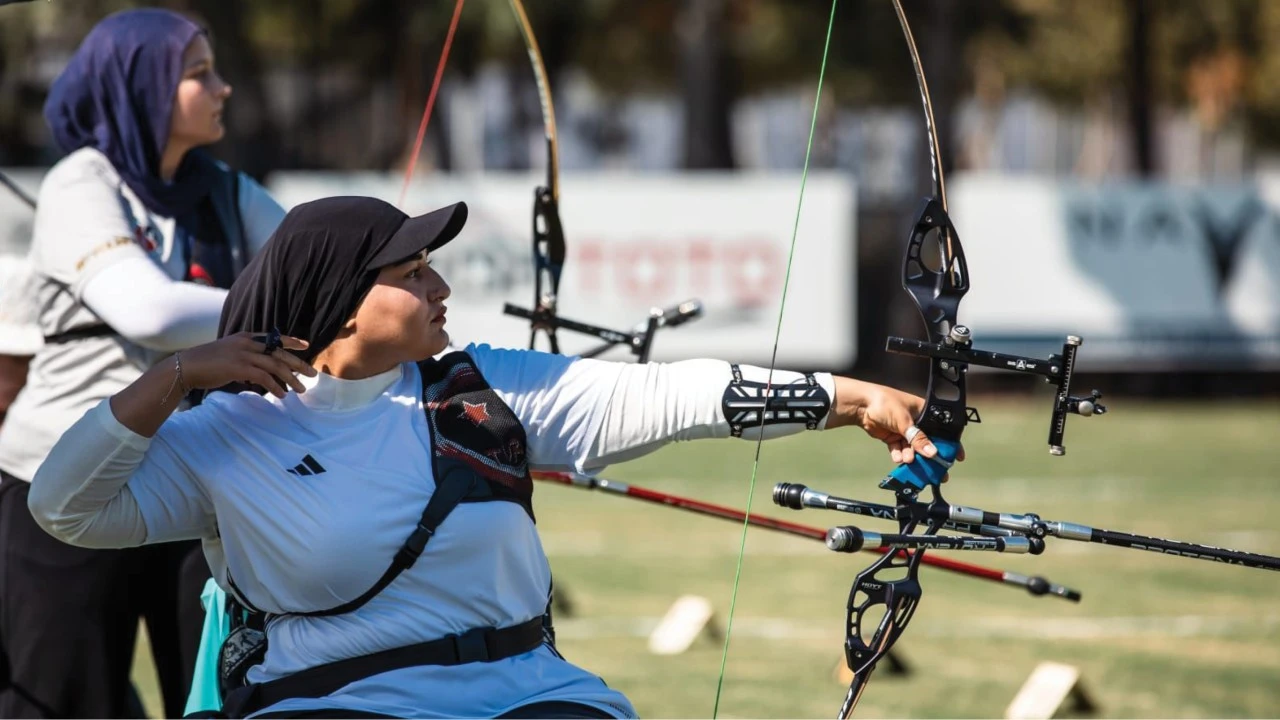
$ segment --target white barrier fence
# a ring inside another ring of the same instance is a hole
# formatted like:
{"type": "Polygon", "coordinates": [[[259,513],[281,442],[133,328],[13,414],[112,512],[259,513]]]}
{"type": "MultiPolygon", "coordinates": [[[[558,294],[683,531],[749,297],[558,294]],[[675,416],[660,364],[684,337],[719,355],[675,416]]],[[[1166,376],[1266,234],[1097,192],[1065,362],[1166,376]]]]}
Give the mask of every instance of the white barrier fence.
{"type": "MultiPolygon", "coordinates": [[[[1055,353],[1068,332],[1085,337],[1082,370],[1280,368],[1280,174],[1236,186],[1178,186],[1161,183],[1087,185],[1016,176],[956,175],[949,187],[952,215],[968,254],[973,286],[960,312],[981,348],[1032,355],[1055,353]]],[[[684,327],[659,333],[652,357],[661,360],[708,356],[767,363],[786,264],[799,178],[792,175],[707,174],[668,175],[574,175],[564,178],[560,202],[569,252],[560,292],[560,313],[568,318],[625,331],[644,319],[649,309],[699,297],[706,305],[705,317],[684,327]]],[[[436,176],[415,181],[405,202],[410,213],[465,199],[472,213],[463,238],[436,257],[437,265],[453,287],[450,328],[456,340],[522,347],[528,340],[526,322],[500,313],[504,302],[527,306],[532,302],[531,211],[538,174],[489,174],[472,176],[436,176]]],[[[846,177],[829,174],[809,178],[778,361],[784,365],[847,367],[857,356],[855,251],[857,233],[854,183],[846,177]]],[[[327,195],[362,194],[397,201],[401,179],[382,173],[282,172],[267,183],[285,207],[327,195]]],[[[0,192],[0,298],[17,287],[6,268],[29,242],[32,212],[7,192],[0,192]]],[[[5,171],[33,195],[42,171],[5,171]]],[[[564,350],[582,351],[596,342],[562,331],[564,350]]]]}
{"type": "MultiPolygon", "coordinates": [[[[678,175],[674,176],[575,175],[563,179],[560,200],[568,253],[560,288],[559,310],[563,317],[624,331],[646,319],[650,308],[696,298],[705,303],[703,317],[687,325],[658,333],[652,356],[656,361],[709,356],[768,365],[786,269],[799,176],[678,175]]],[[[500,314],[506,301],[528,308],[533,300],[532,211],[537,175],[487,175],[471,178],[441,177],[414,183],[405,203],[407,212],[419,212],[460,200],[469,204],[469,221],[462,237],[437,254],[435,264],[454,289],[448,304],[453,340],[519,347],[528,344],[528,322],[500,314]]],[[[809,177],[779,355],[782,366],[845,367],[855,361],[855,192],[850,179],[833,176],[809,177]]],[[[387,175],[279,173],[271,177],[270,189],[287,206],[328,195],[349,194],[368,195],[397,202],[401,180],[387,175]]],[[[598,345],[599,341],[562,330],[562,351],[577,352],[598,345]]]]}
{"type": "Polygon", "coordinates": [[[1256,186],[1180,186],[1161,183],[1085,185],[1007,176],[957,176],[950,185],[950,212],[967,252],[973,286],[961,311],[982,349],[1040,355],[1059,350],[1066,333],[1084,337],[1079,369],[1241,368],[1280,367],[1280,228],[1272,200],[1280,201],[1280,178],[1263,178],[1256,186]]]}

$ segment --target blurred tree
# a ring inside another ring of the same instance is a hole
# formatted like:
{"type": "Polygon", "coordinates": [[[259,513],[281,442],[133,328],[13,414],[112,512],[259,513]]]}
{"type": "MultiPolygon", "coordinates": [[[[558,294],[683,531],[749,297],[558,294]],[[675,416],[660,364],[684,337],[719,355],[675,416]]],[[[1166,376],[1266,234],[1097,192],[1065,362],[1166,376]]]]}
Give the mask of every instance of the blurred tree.
{"type": "MultiPolygon", "coordinates": [[[[590,3],[590,32],[584,33],[579,61],[606,94],[679,93],[685,117],[684,166],[695,168],[729,168],[734,166],[731,120],[734,106],[743,96],[816,85],[830,0],[653,0],[644,3],[598,0],[590,3]]],[[[888,0],[844,0],[839,4],[828,70],[825,108],[861,103],[916,102],[914,77],[888,0]]],[[[953,34],[950,19],[940,24],[945,34],[953,34]]]]}
{"type": "Polygon", "coordinates": [[[1143,175],[1159,169],[1158,119],[1168,120],[1170,112],[1188,111],[1202,135],[1201,147],[1210,147],[1215,137],[1237,126],[1249,127],[1254,143],[1274,147],[1280,144],[1280,54],[1271,43],[1262,42],[1268,31],[1280,31],[1280,5],[1262,0],[1126,0],[1122,3],[1051,0],[1001,0],[1004,21],[987,24],[970,42],[966,52],[974,66],[1000,74],[1002,85],[1028,88],[1066,107],[1109,108],[1108,98],[1122,92],[1134,169],[1143,175]]]}
{"type": "Polygon", "coordinates": [[[680,86],[684,112],[683,165],[690,169],[730,169],[735,166],[731,136],[730,117],[738,86],[737,69],[729,42],[729,0],[682,0],[674,27],[680,58],[680,86]]]}
{"type": "MultiPolygon", "coordinates": [[[[1015,89],[1025,89],[1067,108],[1124,108],[1137,168],[1157,164],[1153,125],[1169,110],[1187,113],[1208,138],[1244,126],[1259,145],[1280,147],[1280,49],[1265,40],[1280,32],[1280,3],[1255,0],[1127,0],[1123,2],[1052,0],[909,0],[907,6],[926,66],[946,152],[954,149],[947,128],[958,100],[973,93],[995,108],[1015,89]]],[[[237,89],[228,116],[233,131],[217,152],[257,175],[273,167],[393,168],[406,161],[453,7],[451,2],[339,0],[159,0],[157,4],[191,12],[211,27],[220,63],[237,89]]],[[[690,167],[733,167],[732,122],[734,105],[747,96],[814,86],[830,0],[579,0],[575,2],[525,0],[555,89],[567,67],[586,72],[609,106],[640,93],[680,97],[686,121],[684,163],[690,167]]],[[[45,162],[50,159],[39,109],[48,82],[92,24],[113,10],[142,3],[125,0],[80,0],[7,6],[0,13],[0,162],[45,162]]],[[[917,104],[914,80],[889,0],[841,0],[834,30],[824,113],[841,108],[917,104]]],[[[507,3],[471,1],[463,14],[446,78],[470,78],[483,65],[497,63],[516,99],[516,132],[529,140],[508,161],[514,169],[540,164],[540,120],[534,84],[517,27],[507,3]]],[[[432,122],[427,163],[450,167],[448,93],[443,93],[432,122]]],[[[616,133],[601,133],[600,143],[617,142],[616,133]]]]}
{"type": "Polygon", "coordinates": [[[1154,102],[1151,73],[1151,54],[1150,43],[1152,15],[1154,11],[1149,0],[1125,0],[1128,30],[1128,51],[1126,56],[1129,71],[1128,84],[1130,139],[1133,147],[1135,169],[1140,176],[1151,176],[1155,170],[1153,108],[1154,102]]]}
{"type": "Polygon", "coordinates": [[[1257,48],[1251,71],[1245,74],[1243,91],[1253,110],[1248,120],[1253,137],[1259,144],[1272,148],[1280,147],[1280,49],[1275,42],[1264,42],[1280,36],[1280,3],[1270,2],[1259,2],[1250,27],[1252,31],[1251,40],[1257,48]]]}
{"type": "Polygon", "coordinates": [[[47,164],[61,154],[49,147],[50,139],[43,120],[42,111],[48,85],[78,42],[98,20],[114,11],[130,7],[132,3],[122,0],[85,0],[73,4],[32,3],[0,7],[0,163],[19,164],[47,164]]]}

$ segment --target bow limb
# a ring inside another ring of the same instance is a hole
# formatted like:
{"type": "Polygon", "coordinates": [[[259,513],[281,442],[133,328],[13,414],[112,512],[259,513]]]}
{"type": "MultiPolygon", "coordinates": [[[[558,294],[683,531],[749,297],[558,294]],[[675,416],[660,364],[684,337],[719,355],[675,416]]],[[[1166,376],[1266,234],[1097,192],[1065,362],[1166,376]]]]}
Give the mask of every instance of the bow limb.
{"type": "Polygon", "coordinates": [[[558,139],[555,114],[549,79],[538,43],[524,6],[522,0],[509,0],[511,8],[516,16],[534,74],[538,90],[548,152],[547,187],[553,200],[559,201],[559,174],[558,139]]]}
{"type": "Polygon", "coordinates": [[[921,94],[930,154],[933,189],[933,194],[939,201],[943,210],[947,211],[947,204],[944,175],[941,163],[940,150],[932,104],[929,93],[927,80],[923,68],[923,64],[902,4],[900,0],[892,0],[912,61],[919,90],[921,94]]]}
{"type": "Polygon", "coordinates": [[[664,310],[651,309],[648,319],[631,332],[622,332],[560,317],[558,313],[559,287],[567,253],[563,227],[559,212],[560,187],[558,141],[554,106],[549,77],[537,40],[522,0],[509,0],[522,35],[538,89],[547,153],[547,184],[536,188],[532,229],[535,272],[534,301],[532,309],[528,310],[507,303],[503,312],[530,321],[529,347],[536,350],[538,333],[545,334],[550,352],[560,353],[557,330],[561,328],[597,338],[605,344],[580,353],[582,357],[593,357],[619,345],[629,348],[641,363],[648,361],[655,332],[662,327],[673,327],[701,314],[701,305],[694,299],[664,310]]]}
{"type": "Polygon", "coordinates": [[[536,188],[533,218],[533,249],[535,261],[535,289],[534,308],[530,318],[530,349],[534,348],[539,331],[545,333],[551,353],[560,353],[554,321],[557,313],[559,284],[566,256],[566,246],[558,207],[559,197],[559,170],[558,139],[553,100],[549,79],[538,43],[522,0],[508,0],[516,17],[538,88],[547,152],[547,185],[536,188]]]}

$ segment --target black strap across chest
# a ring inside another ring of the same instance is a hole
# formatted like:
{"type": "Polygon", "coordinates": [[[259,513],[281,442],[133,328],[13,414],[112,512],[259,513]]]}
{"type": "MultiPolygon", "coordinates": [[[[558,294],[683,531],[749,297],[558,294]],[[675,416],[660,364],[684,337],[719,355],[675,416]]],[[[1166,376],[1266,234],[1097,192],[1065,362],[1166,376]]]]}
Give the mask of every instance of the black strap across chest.
{"type": "Polygon", "coordinates": [[[97,323],[78,327],[59,333],[43,337],[44,344],[50,345],[66,343],[84,339],[117,335],[114,329],[104,323],[97,323]]]}
{"type": "MultiPolygon", "coordinates": [[[[323,617],[345,614],[363,607],[415,563],[440,525],[459,503],[498,500],[516,501],[533,518],[531,501],[532,485],[524,450],[527,440],[522,426],[512,411],[485,382],[468,354],[456,351],[438,360],[428,360],[418,365],[423,387],[423,405],[428,426],[436,487],[419,521],[378,580],[360,596],[331,608],[279,614],[307,617],[323,617]]],[[[237,600],[253,613],[263,613],[249,602],[227,569],[227,582],[237,600]]]]}
{"type": "Polygon", "coordinates": [[[363,606],[382,591],[403,572],[413,566],[440,525],[458,504],[470,495],[477,486],[474,478],[463,474],[455,473],[437,480],[437,487],[430,499],[419,522],[404,543],[378,581],[358,597],[342,604],[325,610],[294,612],[289,615],[307,617],[321,617],[345,614],[363,606]]]}
{"type": "Polygon", "coordinates": [[[520,505],[532,520],[536,521],[532,506],[533,482],[527,465],[527,436],[516,414],[488,384],[468,354],[458,351],[418,364],[423,386],[423,406],[429,430],[435,475],[464,472],[477,476],[488,488],[490,495],[474,499],[511,501],[520,505]]]}

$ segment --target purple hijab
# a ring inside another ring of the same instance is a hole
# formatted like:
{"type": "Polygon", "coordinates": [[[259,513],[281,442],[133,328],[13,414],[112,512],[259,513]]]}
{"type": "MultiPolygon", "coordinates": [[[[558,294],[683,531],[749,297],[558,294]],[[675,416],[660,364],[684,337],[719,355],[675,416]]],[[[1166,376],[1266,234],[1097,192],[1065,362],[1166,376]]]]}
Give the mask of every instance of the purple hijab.
{"type": "Polygon", "coordinates": [[[193,209],[212,187],[211,160],[197,152],[188,152],[171,184],[159,179],[160,160],[168,139],[174,101],[183,70],[182,55],[191,42],[206,31],[178,13],[160,9],[135,9],[116,13],[100,21],[85,38],[63,72],[54,80],[43,113],[56,142],[66,154],[87,146],[101,151],[142,202],[153,212],[174,218],[193,209]]]}

